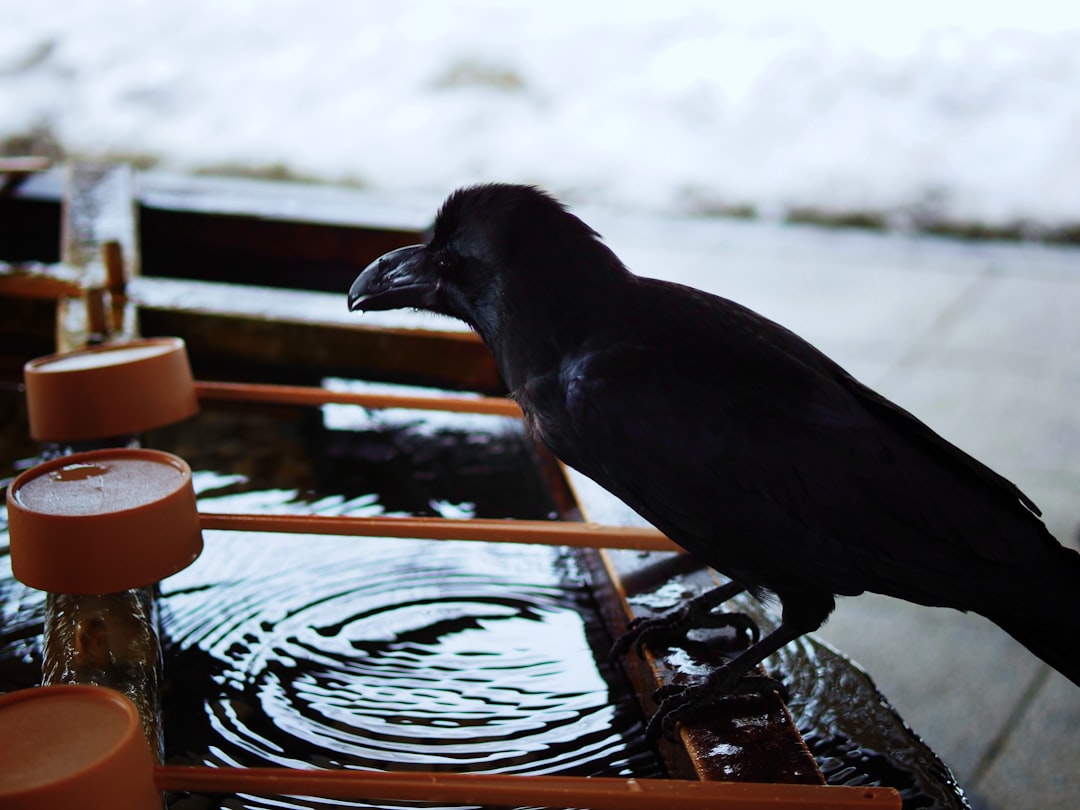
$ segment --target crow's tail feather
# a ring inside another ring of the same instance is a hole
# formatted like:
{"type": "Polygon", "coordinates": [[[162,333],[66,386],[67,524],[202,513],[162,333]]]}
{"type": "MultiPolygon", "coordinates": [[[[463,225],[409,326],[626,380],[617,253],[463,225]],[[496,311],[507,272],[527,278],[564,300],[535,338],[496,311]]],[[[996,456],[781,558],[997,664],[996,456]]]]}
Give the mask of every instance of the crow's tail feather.
{"type": "Polygon", "coordinates": [[[1029,650],[1078,686],[1080,686],[1080,625],[1075,621],[1070,624],[1062,623],[1061,625],[1045,624],[1016,623],[1011,620],[1003,620],[994,619],[996,623],[1029,650]]]}
{"type": "Polygon", "coordinates": [[[1030,615],[1003,616],[999,614],[988,616],[997,624],[1025,647],[1074,683],[1080,686],[1080,554],[1070,549],[1062,548],[1063,554],[1059,560],[1060,567],[1056,570],[1053,580],[1044,582],[1036,599],[1042,604],[1049,606],[1050,613],[1034,618],[1030,615]]]}

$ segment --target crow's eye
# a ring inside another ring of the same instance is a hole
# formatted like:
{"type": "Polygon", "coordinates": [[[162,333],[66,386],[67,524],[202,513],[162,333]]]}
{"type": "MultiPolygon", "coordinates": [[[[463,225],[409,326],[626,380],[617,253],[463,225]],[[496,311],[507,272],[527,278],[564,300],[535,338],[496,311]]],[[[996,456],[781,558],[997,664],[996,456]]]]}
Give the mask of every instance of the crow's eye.
{"type": "Polygon", "coordinates": [[[441,250],[435,257],[435,262],[439,271],[444,274],[451,273],[457,268],[459,261],[455,255],[441,250]]]}

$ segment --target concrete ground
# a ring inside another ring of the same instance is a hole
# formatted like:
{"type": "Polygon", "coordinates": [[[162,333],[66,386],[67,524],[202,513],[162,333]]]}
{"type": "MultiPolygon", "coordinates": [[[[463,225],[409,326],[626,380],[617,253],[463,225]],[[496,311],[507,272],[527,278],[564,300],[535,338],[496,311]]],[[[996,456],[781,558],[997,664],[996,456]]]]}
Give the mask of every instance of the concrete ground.
{"type": "MultiPolygon", "coordinates": [[[[1023,245],[998,245],[749,222],[637,219],[611,211],[579,211],[629,265],[638,274],[675,279],[745,303],[806,337],[865,382],[921,418],[935,430],[1019,485],[1042,508],[1048,527],[1064,543],[1077,547],[1080,530],[1080,250],[1023,245]]],[[[949,764],[977,810],[1080,807],[1080,689],[1038,660],[989,621],[949,610],[919,607],[885,597],[870,595],[844,600],[819,635],[863,665],[905,719],[949,764]]]]}

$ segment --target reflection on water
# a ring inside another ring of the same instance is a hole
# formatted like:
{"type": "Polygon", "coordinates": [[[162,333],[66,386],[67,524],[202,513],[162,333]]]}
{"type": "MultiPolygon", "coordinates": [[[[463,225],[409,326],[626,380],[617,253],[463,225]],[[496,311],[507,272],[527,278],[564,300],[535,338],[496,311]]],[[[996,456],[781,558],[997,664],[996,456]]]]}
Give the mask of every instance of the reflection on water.
{"type": "Polygon", "coordinates": [[[46,595],[42,592],[27,587],[12,576],[8,548],[6,509],[0,515],[0,632],[0,692],[12,691],[41,683],[42,669],[43,622],[45,613],[46,595]]]}
{"type": "Polygon", "coordinates": [[[567,587],[556,550],[435,541],[397,541],[214,533],[207,538],[207,559],[167,581],[162,606],[164,633],[179,654],[167,656],[167,680],[182,686],[186,699],[167,701],[167,758],[230,764],[518,772],[641,773],[643,746],[627,746],[633,720],[617,716],[587,637],[581,610],[589,604],[582,585],[567,587]],[[202,724],[191,721],[189,699],[201,706],[202,724]],[[171,722],[175,711],[188,715],[187,723],[171,722]]]}

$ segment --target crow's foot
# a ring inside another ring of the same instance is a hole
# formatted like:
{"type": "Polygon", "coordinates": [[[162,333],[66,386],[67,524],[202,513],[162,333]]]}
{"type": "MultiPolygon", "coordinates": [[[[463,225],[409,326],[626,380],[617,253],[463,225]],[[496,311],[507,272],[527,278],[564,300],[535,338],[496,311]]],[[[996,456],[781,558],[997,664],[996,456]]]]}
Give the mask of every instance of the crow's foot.
{"type": "Polygon", "coordinates": [[[669,648],[685,641],[688,632],[693,629],[710,629],[733,628],[737,630],[740,638],[740,646],[747,646],[756,642],[760,634],[757,625],[748,615],[741,613],[714,613],[710,611],[703,614],[688,607],[684,607],[659,617],[634,620],[629,626],[627,632],[618,638],[613,646],[610,654],[612,658],[618,658],[633,648],[639,657],[644,657],[645,647],[657,650],[669,648]]]}
{"type": "Polygon", "coordinates": [[[658,617],[634,619],[629,625],[627,631],[615,641],[610,653],[612,659],[620,657],[633,648],[641,658],[646,646],[655,649],[661,649],[673,646],[684,640],[690,629],[703,629],[736,628],[744,646],[756,643],[760,636],[758,627],[750,617],[742,613],[713,612],[714,608],[745,589],[735,583],[729,583],[699,595],[682,606],[658,617]]]}
{"type": "Polygon", "coordinates": [[[778,692],[784,700],[788,699],[787,689],[779,679],[769,676],[743,675],[740,668],[724,665],[714,670],[702,681],[686,686],[669,685],[658,689],[652,697],[660,705],[646,727],[646,736],[650,739],[656,739],[662,734],[670,740],[676,740],[676,725],[696,711],[718,702],[723,698],[738,695],[766,695],[772,692],[778,692]]]}

